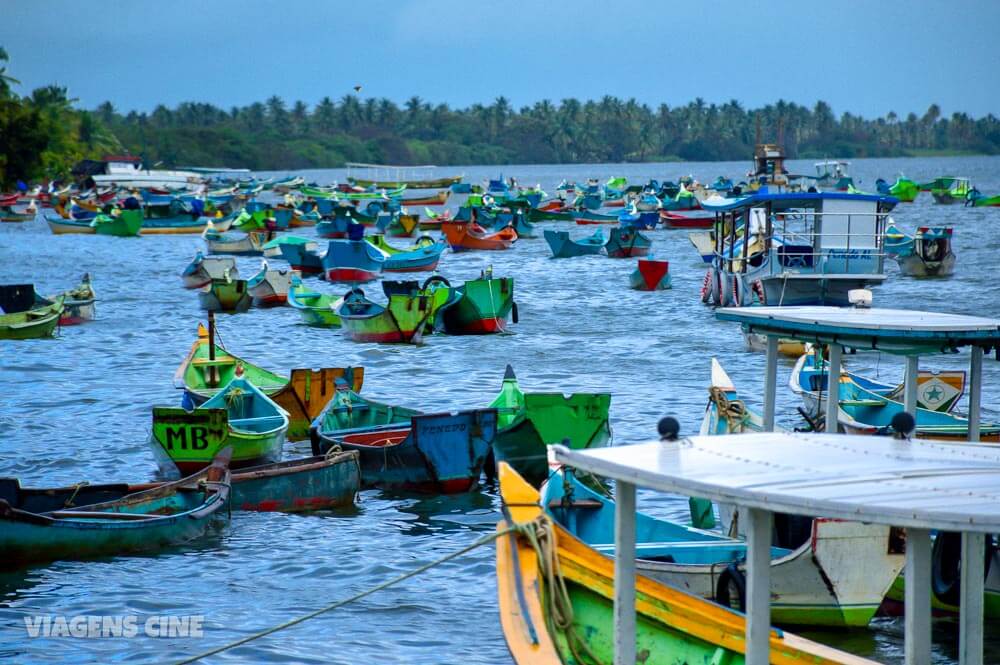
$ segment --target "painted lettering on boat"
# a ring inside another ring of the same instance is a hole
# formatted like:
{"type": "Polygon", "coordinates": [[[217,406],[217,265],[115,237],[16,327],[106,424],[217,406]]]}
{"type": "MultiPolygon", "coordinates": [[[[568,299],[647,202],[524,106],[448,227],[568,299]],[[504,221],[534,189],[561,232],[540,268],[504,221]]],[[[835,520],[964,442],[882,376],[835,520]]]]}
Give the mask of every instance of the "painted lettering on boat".
{"type": "Polygon", "coordinates": [[[205,450],[208,446],[208,436],[209,432],[207,428],[198,426],[190,427],[164,427],[165,437],[164,445],[167,450],[173,450],[175,442],[179,442],[179,449],[184,450],[205,450]],[[188,433],[190,433],[190,442],[189,440],[188,433]]]}
{"type": "Polygon", "coordinates": [[[464,432],[468,426],[464,423],[460,424],[438,425],[425,425],[420,427],[420,433],[428,435],[433,434],[440,434],[452,432],[464,432]]]}

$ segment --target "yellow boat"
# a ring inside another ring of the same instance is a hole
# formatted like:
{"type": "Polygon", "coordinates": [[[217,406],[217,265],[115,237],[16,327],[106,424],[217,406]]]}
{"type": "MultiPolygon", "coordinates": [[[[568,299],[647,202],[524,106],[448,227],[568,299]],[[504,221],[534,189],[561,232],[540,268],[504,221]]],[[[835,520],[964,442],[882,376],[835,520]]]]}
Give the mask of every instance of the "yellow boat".
{"type": "MultiPolygon", "coordinates": [[[[501,622],[510,653],[519,665],[578,665],[613,662],[614,639],[613,634],[614,561],[600,554],[552,522],[541,509],[538,492],[505,463],[500,462],[499,475],[505,519],[498,524],[498,531],[515,527],[517,531],[497,539],[497,579],[501,622]]],[[[638,575],[636,579],[637,661],[646,665],[686,663],[712,663],[735,665],[745,660],[745,615],[638,575]]],[[[770,662],[776,664],[821,664],[870,665],[874,662],[787,633],[772,630],[770,636],[770,662]]]]}

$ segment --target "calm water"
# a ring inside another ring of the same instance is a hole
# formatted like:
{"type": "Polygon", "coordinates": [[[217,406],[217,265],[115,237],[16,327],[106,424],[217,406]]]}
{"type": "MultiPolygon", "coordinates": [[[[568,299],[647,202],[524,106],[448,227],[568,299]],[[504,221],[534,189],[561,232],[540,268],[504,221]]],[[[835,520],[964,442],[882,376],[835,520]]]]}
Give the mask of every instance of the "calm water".
{"type": "MultiPolygon", "coordinates": [[[[552,262],[544,239],[519,241],[511,252],[446,254],[439,269],[453,282],[468,279],[490,264],[498,275],[514,275],[521,322],[505,336],[433,337],[420,347],[362,345],[350,342],[338,332],[304,328],[291,308],[259,310],[219,320],[220,337],[231,350],[265,367],[364,365],[366,395],[423,409],[485,406],[496,392],[506,363],[513,364],[525,390],[611,391],[615,443],[637,442],[654,436],[657,418],[675,414],[688,434],[697,430],[707,396],[710,357],[717,355],[752,405],[759,405],[764,358],[747,351],[737,326],[718,322],[697,297],[705,271],[683,231],[653,231],[655,255],[671,260],[673,290],[653,293],[630,291],[626,282],[635,262],[594,257],[552,262]]],[[[157,555],[88,562],[63,562],[0,576],[0,659],[28,662],[154,662],[180,658],[250,634],[359,591],[460,548],[494,528],[499,503],[493,489],[462,496],[433,498],[364,492],[356,511],[308,516],[236,513],[230,522],[193,544],[157,555]],[[35,615],[205,615],[205,633],[202,639],[27,639],[23,617],[35,615]]],[[[43,294],[71,288],[89,270],[99,294],[98,322],[63,330],[57,340],[0,343],[0,476],[17,476],[29,485],[152,479],[156,465],[147,443],[151,405],[178,403],[171,376],[193,340],[201,314],[195,293],[181,288],[179,273],[202,244],[197,235],[132,239],[51,235],[43,222],[0,225],[0,283],[34,282],[43,294]]],[[[457,561],[347,607],[230,652],[214,660],[358,663],[510,663],[498,621],[492,548],[482,548],[457,561]]],[[[953,224],[958,265],[956,276],[939,282],[899,278],[894,262],[888,262],[889,281],[875,291],[875,304],[1000,317],[996,271],[1000,210],[935,206],[926,194],[893,215],[906,230],[920,224],[953,224]]],[[[749,164],[731,163],[504,167],[502,173],[553,191],[558,180],[625,175],[633,183],[690,174],[707,183],[719,174],[740,178],[749,164]]],[[[1000,192],[1000,158],[857,160],[852,171],[864,190],[900,171],[919,181],[947,173],[969,176],[985,194],[1000,192]]],[[[869,630],[820,634],[821,639],[882,661],[902,662],[902,624],[880,619],[869,630]]],[[[1000,419],[1000,363],[985,364],[984,418],[1000,419]]],[[[935,661],[955,662],[957,622],[943,620],[935,626],[935,661]]],[[[899,379],[902,365],[892,357],[867,354],[849,358],[853,367],[899,379]]],[[[647,509],[686,519],[687,501],[644,495],[647,509]]],[[[779,415],[786,424],[796,424],[795,399],[779,384],[779,415]]],[[[1000,662],[1000,626],[987,627],[987,661],[1000,662]]],[[[472,183],[499,174],[496,167],[459,168],[472,183]]],[[[932,359],[936,368],[965,368],[968,354],[932,359]]],[[[321,183],[344,177],[343,170],[304,172],[321,183]]],[[[241,275],[255,273],[260,259],[239,259],[241,275]]],[[[794,172],[812,171],[811,162],[792,162],[794,172]]],[[[567,224],[578,237],[593,232],[567,224]]],[[[785,380],[792,361],[782,361],[785,380]]]]}

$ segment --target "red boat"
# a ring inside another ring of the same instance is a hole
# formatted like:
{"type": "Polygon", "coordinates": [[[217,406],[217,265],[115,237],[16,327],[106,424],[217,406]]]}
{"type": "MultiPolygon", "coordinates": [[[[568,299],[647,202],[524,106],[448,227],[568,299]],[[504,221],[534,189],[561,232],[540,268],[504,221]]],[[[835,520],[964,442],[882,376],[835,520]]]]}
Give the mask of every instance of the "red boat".
{"type": "Polygon", "coordinates": [[[708,216],[688,216],[661,210],[659,214],[661,223],[665,226],[673,228],[710,228],[714,225],[715,219],[714,215],[708,216]]]}
{"type": "Polygon", "coordinates": [[[516,231],[512,227],[507,227],[496,233],[491,234],[474,222],[451,222],[442,222],[441,229],[449,245],[453,251],[475,250],[508,250],[518,238],[516,231]]]}

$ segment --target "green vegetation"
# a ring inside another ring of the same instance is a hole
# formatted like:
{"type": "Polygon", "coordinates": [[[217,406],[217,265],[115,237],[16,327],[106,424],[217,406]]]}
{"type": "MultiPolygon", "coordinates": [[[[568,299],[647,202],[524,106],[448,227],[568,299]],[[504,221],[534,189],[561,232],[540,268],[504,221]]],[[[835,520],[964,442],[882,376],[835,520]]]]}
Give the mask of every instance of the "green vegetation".
{"type": "MultiPolygon", "coordinates": [[[[780,138],[791,158],[975,154],[1000,154],[1000,119],[991,114],[976,120],[961,112],[945,118],[934,104],[922,116],[889,114],[871,121],[845,112],[838,120],[828,103],[819,101],[811,108],[783,101],[756,109],[745,109],[735,100],[717,106],[698,98],[683,107],[651,106],[607,96],[598,101],[563,100],[557,104],[545,100],[517,110],[502,96],[490,104],[457,109],[412,97],[401,107],[390,100],[347,95],[336,101],[327,96],[312,108],[300,100],[290,105],[278,97],[226,111],[207,103],[185,102],[172,109],[159,105],[150,113],[120,112],[108,101],[91,112],[75,109],[64,87],[46,86],[21,99],[12,92],[5,67],[0,67],[0,182],[6,187],[18,179],[30,181],[66,175],[75,161],[124,150],[143,156],[149,164],[245,167],[258,170],[338,167],[347,161],[405,164],[473,164],[749,160],[757,137],[772,141],[780,138]]],[[[0,47],[0,65],[8,58],[0,47]]]]}

